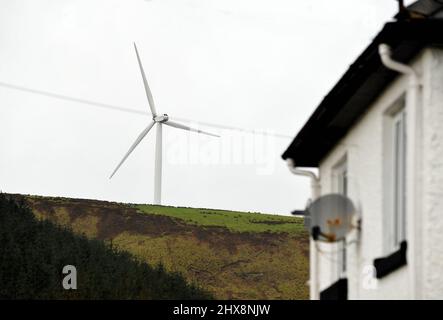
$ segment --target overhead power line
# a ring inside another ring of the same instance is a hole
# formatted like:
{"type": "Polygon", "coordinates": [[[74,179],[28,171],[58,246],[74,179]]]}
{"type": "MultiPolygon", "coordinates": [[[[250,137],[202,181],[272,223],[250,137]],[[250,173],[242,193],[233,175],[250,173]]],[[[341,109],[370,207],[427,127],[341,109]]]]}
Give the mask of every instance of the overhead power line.
{"type": "MultiPolygon", "coordinates": [[[[151,113],[131,108],[94,101],[86,99],[69,96],[48,91],[40,90],[4,82],[0,82],[0,86],[11,89],[29,93],[36,94],[53,98],[68,101],[89,105],[105,109],[116,111],[129,113],[143,115],[151,115],[151,113]]],[[[245,129],[233,126],[223,125],[207,122],[198,121],[177,117],[173,117],[173,119],[184,121],[189,123],[193,122],[200,125],[223,129],[255,134],[275,137],[289,139],[293,137],[284,134],[268,132],[261,130],[257,130],[245,129]]]]}
{"type": "Polygon", "coordinates": [[[6,87],[7,88],[26,92],[45,96],[58,99],[74,102],[91,105],[102,108],[118,111],[130,113],[146,115],[150,115],[150,113],[129,108],[125,107],[108,104],[92,101],[85,99],[68,96],[47,91],[39,90],[7,83],[3,82],[0,82],[0,86],[6,87]]]}

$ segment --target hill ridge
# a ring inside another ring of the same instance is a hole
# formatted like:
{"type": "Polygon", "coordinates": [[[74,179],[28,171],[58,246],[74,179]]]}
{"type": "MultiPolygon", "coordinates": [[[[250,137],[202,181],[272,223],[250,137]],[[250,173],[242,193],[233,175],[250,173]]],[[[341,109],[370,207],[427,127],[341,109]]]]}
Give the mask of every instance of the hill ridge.
{"type": "Polygon", "coordinates": [[[308,299],[308,288],[306,284],[308,273],[308,238],[301,218],[210,209],[166,207],[140,204],[127,204],[97,200],[72,199],[61,197],[23,196],[36,217],[70,227],[77,233],[111,243],[118,248],[132,253],[142,261],[148,261],[153,264],[162,263],[168,271],[181,273],[190,282],[195,283],[207,290],[217,298],[226,299],[308,299]]]}

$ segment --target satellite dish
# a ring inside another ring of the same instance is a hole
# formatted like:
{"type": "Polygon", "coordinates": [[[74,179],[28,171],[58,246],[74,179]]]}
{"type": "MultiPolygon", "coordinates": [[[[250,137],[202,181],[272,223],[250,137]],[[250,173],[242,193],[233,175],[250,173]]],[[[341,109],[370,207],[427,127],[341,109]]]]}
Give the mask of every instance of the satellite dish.
{"type": "Polygon", "coordinates": [[[310,231],[314,240],[322,240],[328,242],[334,242],[343,240],[353,227],[352,222],[353,218],[356,213],[355,207],[349,198],[340,194],[328,194],[318,198],[309,205],[306,210],[308,216],[309,216],[310,231]]]}

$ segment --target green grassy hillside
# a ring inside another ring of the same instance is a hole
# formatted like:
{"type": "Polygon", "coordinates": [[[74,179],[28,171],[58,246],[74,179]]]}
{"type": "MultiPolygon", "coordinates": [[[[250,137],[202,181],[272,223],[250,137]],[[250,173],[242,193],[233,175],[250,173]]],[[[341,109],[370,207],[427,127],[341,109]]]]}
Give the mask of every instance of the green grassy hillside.
{"type": "Polygon", "coordinates": [[[204,288],[218,299],[308,299],[308,288],[306,284],[308,277],[308,236],[303,227],[303,222],[301,218],[218,210],[115,203],[91,200],[27,196],[26,200],[38,219],[47,219],[61,225],[68,226],[76,232],[90,238],[104,240],[115,248],[130,252],[141,260],[153,264],[162,263],[167,271],[181,273],[188,281],[204,288]]]}
{"type": "Polygon", "coordinates": [[[281,216],[266,214],[238,212],[221,210],[188,208],[180,207],[161,206],[151,205],[135,205],[139,212],[150,214],[154,214],[163,215],[184,220],[187,223],[194,225],[205,227],[224,227],[233,232],[249,232],[258,233],[262,232],[283,233],[289,233],[296,234],[304,231],[303,224],[301,219],[288,216],[281,216]]]}

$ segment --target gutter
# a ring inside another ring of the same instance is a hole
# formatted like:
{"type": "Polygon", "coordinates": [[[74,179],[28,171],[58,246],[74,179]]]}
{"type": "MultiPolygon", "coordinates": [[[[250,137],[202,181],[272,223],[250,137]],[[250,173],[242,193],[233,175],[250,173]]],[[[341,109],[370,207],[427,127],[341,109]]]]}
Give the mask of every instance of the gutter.
{"type": "Polygon", "coordinates": [[[401,63],[392,59],[392,51],[389,45],[383,43],[379,45],[378,49],[381,60],[384,66],[389,69],[410,76],[411,86],[419,86],[419,77],[417,73],[413,68],[406,64],[401,63]]]}
{"type": "Polygon", "coordinates": [[[286,162],[291,173],[297,175],[309,177],[311,181],[311,200],[313,201],[320,196],[320,183],[319,179],[315,173],[311,171],[305,170],[300,169],[295,166],[295,161],[291,158],[287,158],[286,162]]]}

